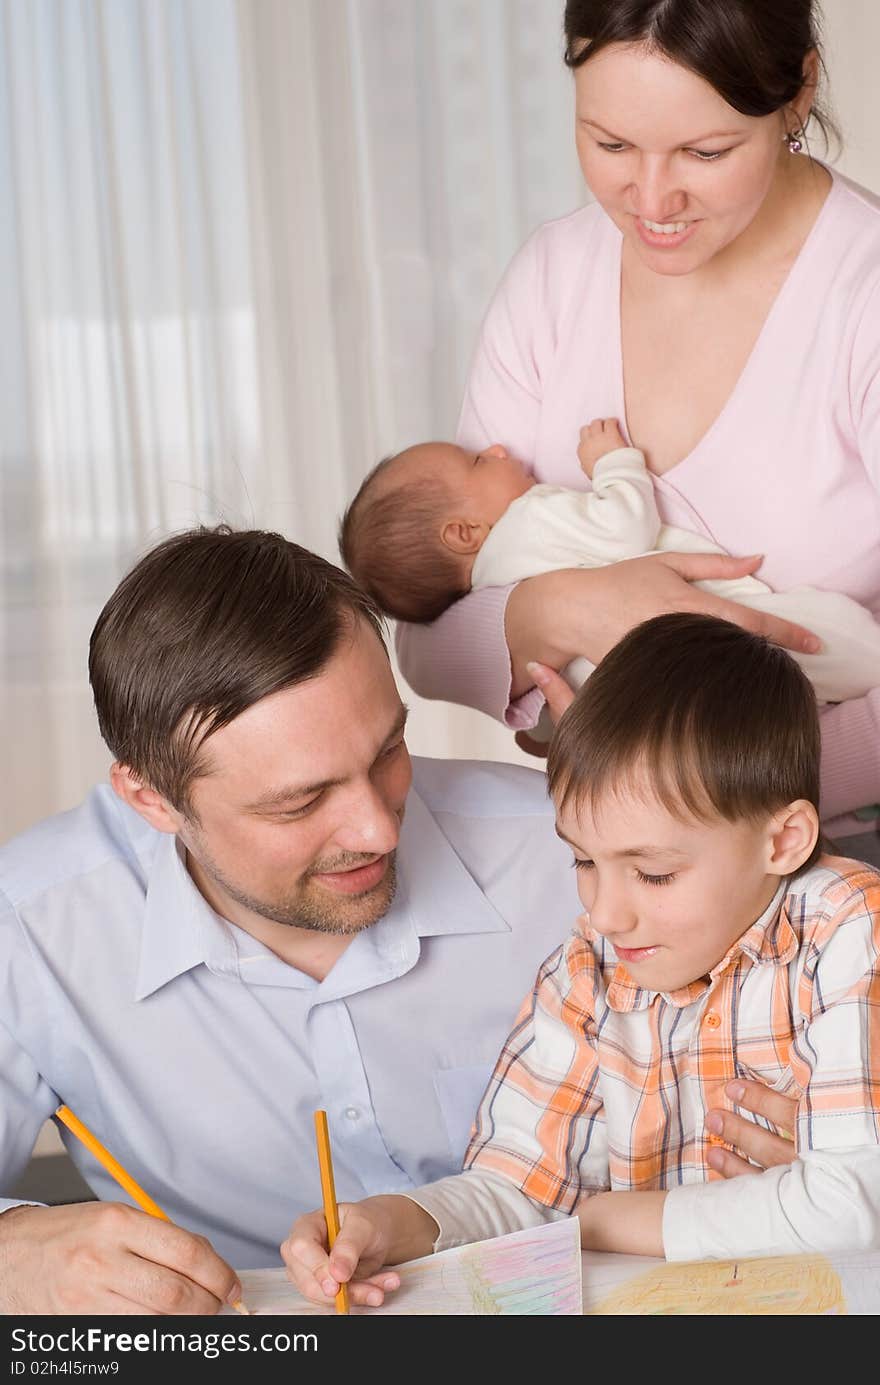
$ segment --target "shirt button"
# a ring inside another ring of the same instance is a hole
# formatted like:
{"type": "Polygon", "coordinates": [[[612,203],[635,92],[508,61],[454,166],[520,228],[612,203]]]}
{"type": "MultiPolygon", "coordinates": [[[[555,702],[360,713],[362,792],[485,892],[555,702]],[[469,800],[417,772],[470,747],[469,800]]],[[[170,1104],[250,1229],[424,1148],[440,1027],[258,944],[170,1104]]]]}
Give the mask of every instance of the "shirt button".
{"type": "Polygon", "coordinates": [[[344,1114],[346,1118],[351,1121],[357,1121],[360,1117],[360,1112],[358,1108],[351,1106],[345,1108],[344,1114]]]}
{"type": "Polygon", "coordinates": [[[709,1029],[717,1029],[721,1024],[721,1018],[717,1012],[709,1010],[705,1015],[703,1022],[709,1029]]]}

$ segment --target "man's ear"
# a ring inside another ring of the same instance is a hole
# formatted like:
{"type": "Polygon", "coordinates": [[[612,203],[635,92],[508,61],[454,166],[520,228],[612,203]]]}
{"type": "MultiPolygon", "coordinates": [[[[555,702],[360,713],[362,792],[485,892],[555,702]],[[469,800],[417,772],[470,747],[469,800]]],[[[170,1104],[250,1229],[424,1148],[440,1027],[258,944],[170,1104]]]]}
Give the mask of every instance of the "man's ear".
{"type": "Polygon", "coordinates": [[[129,766],[116,762],[110,768],[110,784],[117,795],[152,826],[162,832],[176,834],[184,822],[183,816],[159,793],[146,785],[129,766]]]}
{"type": "Polygon", "coordinates": [[[771,821],[767,841],[768,854],[767,867],[768,873],[781,876],[790,875],[800,868],[809,857],[818,839],[820,830],[818,814],[813,804],[806,800],[796,800],[774,815],[771,821]]]}
{"type": "Polygon", "coordinates": [[[473,554],[479,551],[490,530],[490,526],[483,521],[472,522],[459,518],[444,522],[440,535],[441,541],[446,548],[459,555],[473,554]]]}

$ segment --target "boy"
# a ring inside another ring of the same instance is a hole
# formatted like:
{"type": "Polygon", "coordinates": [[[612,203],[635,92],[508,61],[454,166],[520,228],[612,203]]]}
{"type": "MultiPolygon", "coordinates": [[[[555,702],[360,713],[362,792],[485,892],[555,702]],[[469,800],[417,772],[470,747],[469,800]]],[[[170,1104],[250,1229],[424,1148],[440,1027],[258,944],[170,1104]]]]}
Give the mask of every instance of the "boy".
{"type": "MultiPolygon", "coordinates": [[[[651,479],[642,452],[626,445],[615,419],[593,421],[582,430],[578,454],[582,469],[592,481],[591,491],[535,484],[522,465],[497,444],[475,455],[444,442],[418,445],[380,463],[363,482],[340,525],[340,549],[347,567],[387,615],[410,621],[431,621],[471,588],[504,585],[556,569],[598,566],[654,551],[721,552],[707,537],[660,523],[651,479]]],[[[835,702],[863,696],[880,684],[880,627],[869,611],[845,595],[803,586],[778,594],[752,576],[731,580],[697,582],[703,589],[804,625],[824,642],[820,654],[794,654],[810,678],[820,702],[835,702]]],[[[571,686],[579,687],[594,666],[578,658],[565,671],[571,686]]],[[[537,741],[549,741],[552,727],[546,714],[530,736],[537,741]]]]}
{"type": "Polygon", "coordinates": [[[549,751],[548,775],[560,835],[572,848],[584,913],[568,939],[544,963],[503,1050],[477,1114],[463,1172],[401,1197],[380,1196],[342,1207],[342,1230],[328,1258],[320,1213],[297,1221],[282,1252],[299,1290],[320,1303],[356,1271],[354,1302],[379,1303],[398,1277],[378,1267],[566,1215],[578,1215],[584,1248],[688,1259],[880,1248],[880,875],[861,863],[820,854],[817,805],[820,741],[816,703],[806,677],[784,651],[726,621],[673,613],[637,626],[602,662],[561,721],[549,751]],[[752,1076],[798,1098],[795,1162],[722,1182],[710,1168],[702,1118],[709,1106],[730,1105],[725,1084],[752,1076]]]}

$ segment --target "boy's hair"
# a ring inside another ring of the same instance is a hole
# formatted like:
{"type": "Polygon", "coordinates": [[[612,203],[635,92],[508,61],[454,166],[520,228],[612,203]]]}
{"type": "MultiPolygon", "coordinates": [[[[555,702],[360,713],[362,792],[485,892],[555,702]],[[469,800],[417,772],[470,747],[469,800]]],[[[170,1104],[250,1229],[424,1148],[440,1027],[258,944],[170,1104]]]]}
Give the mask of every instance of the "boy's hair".
{"type": "Polygon", "coordinates": [[[462,579],[462,563],[440,543],[439,528],[449,514],[451,497],[448,486],[438,477],[409,483],[403,475],[396,484],[389,473],[400,453],[382,459],[365,478],[341,519],[338,536],[339,550],[346,567],[387,616],[420,624],[436,620],[451,604],[470,590],[469,584],[462,579]]]}
{"type": "Polygon", "coordinates": [[[90,639],[89,673],[101,734],[114,756],[185,815],[193,815],[188,793],[193,780],[208,770],[203,748],[208,737],[262,698],[320,674],[356,621],[363,620],[384,644],[381,616],[371,600],[344,571],[278,534],[264,531],[237,531],[223,525],[178,533],[149,551],[125,577],[104,606],[90,639]]]}
{"type": "MultiPolygon", "coordinates": [[[[547,765],[549,790],[558,806],[585,803],[593,810],[606,793],[649,786],[662,804],[676,816],[685,810],[703,822],[717,816],[730,821],[761,818],[800,798],[819,806],[820,732],[815,694],[807,676],[782,648],[729,622],[705,615],[677,613],[653,618],[634,628],[602,661],[561,719],[550,746],[547,765]]],[[[822,849],[819,842],[805,865],[811,864],[822,849]]]]}

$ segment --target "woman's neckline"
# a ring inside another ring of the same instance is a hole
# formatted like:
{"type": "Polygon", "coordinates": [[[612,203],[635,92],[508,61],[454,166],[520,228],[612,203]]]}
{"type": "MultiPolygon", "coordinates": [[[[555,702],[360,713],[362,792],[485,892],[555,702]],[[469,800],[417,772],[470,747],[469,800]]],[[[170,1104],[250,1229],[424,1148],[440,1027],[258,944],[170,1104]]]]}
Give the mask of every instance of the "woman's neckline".
{"type": "MultiPolygon", "coordinates": [[[[753,368],[755,359],[775,319],[782,311],[785,303],[793,291],[792,286],[800,276],[804,263],[809,258],[832,204],[836,203],[843,184],[841,177],[833,168],[819,160],[812,160],[830,175],[830,183],[825,196],[772,302],[730,393],[714,419],[687,453],[661,472],[651,472],[656,482],[671,479],[673,475],[696,460],[711,438],[723,425],[753,368]]],[[[613,309],[615,316],[614,330],[616,335],[618,416],[626,439],[632,441],[627,419],[622,337],[622,264],[623,236],[616,228],[616,261],[613,273],[618,286],[613,309]]]]}

